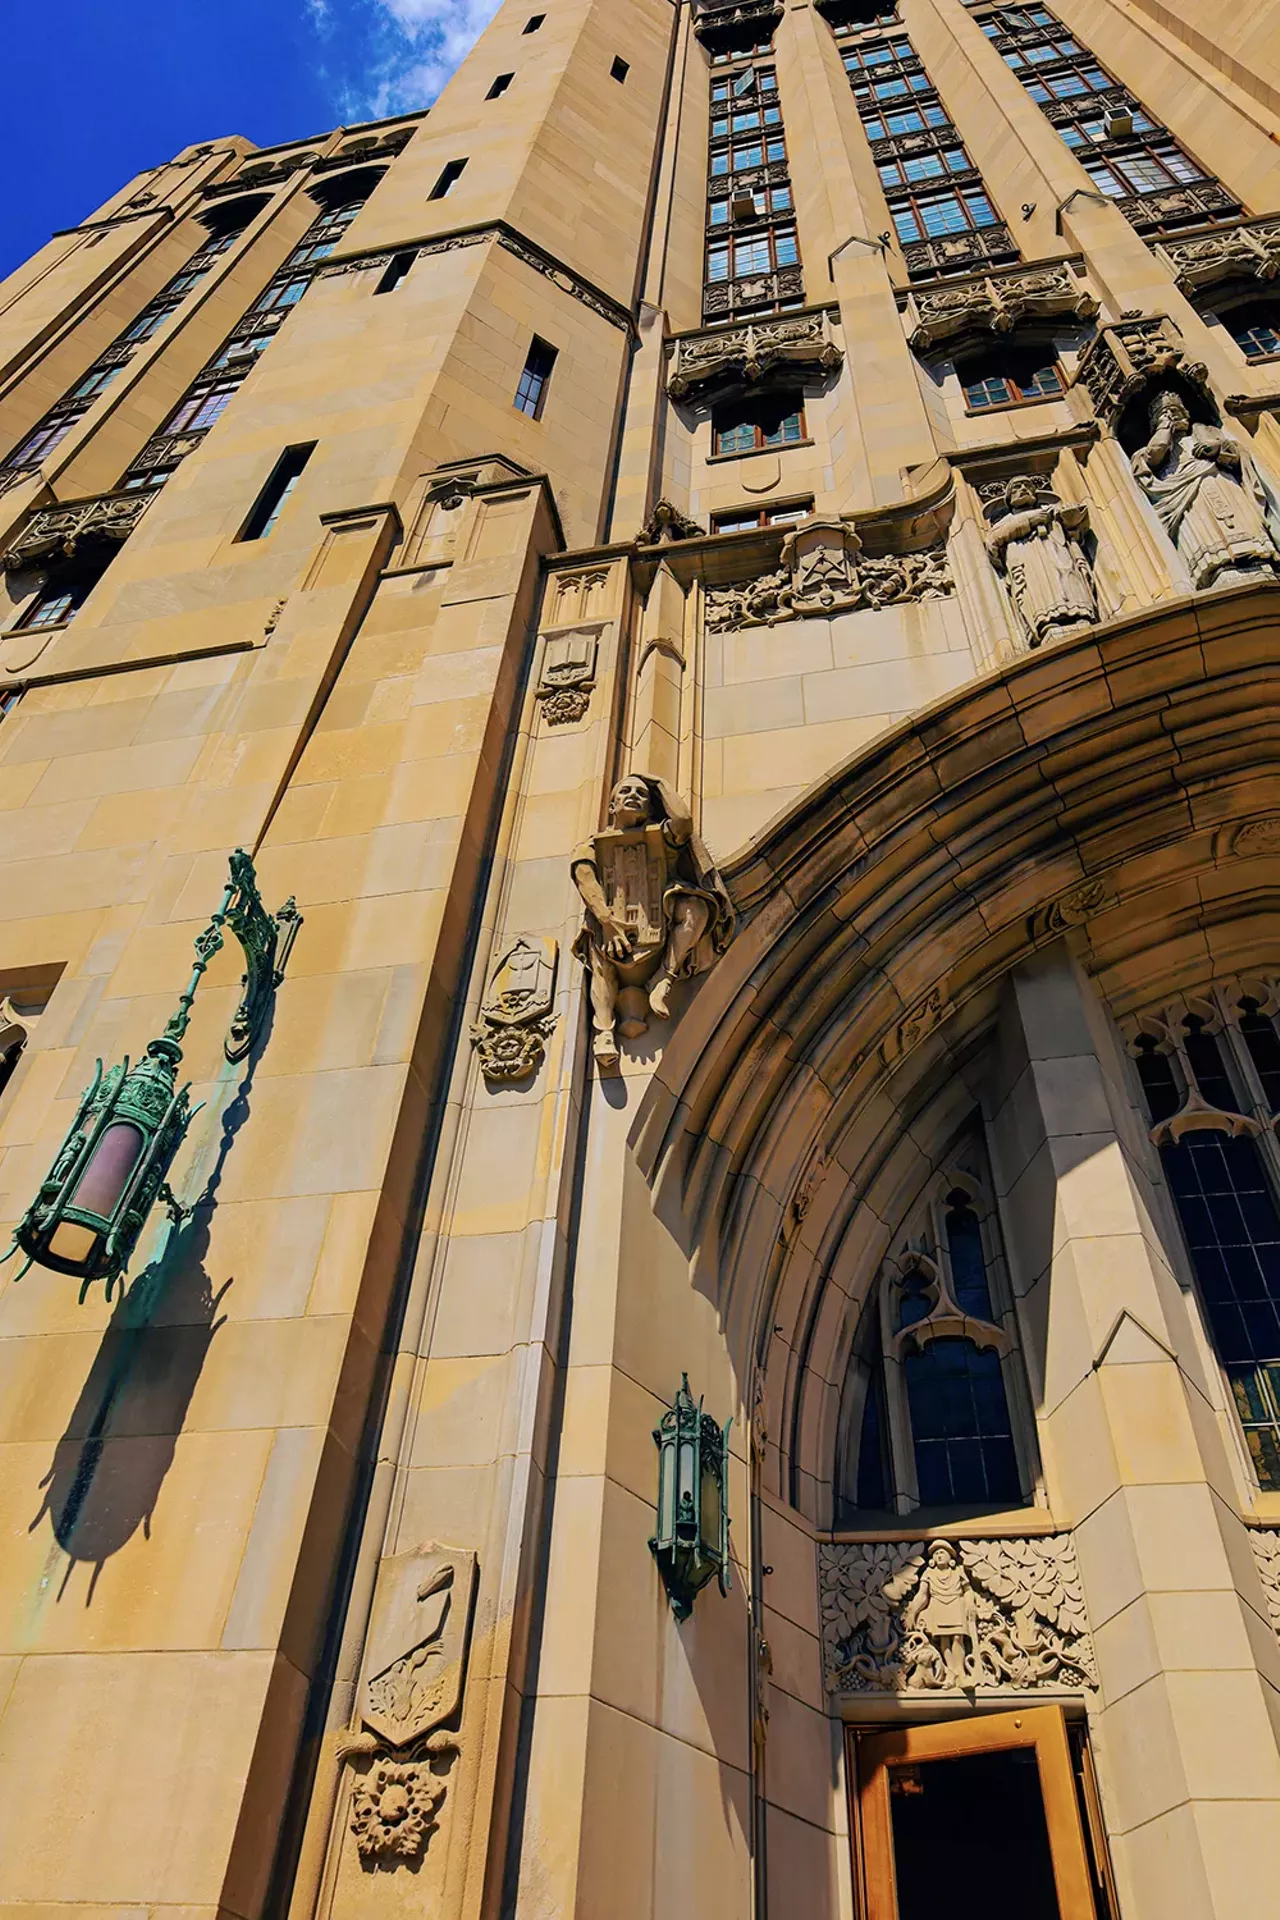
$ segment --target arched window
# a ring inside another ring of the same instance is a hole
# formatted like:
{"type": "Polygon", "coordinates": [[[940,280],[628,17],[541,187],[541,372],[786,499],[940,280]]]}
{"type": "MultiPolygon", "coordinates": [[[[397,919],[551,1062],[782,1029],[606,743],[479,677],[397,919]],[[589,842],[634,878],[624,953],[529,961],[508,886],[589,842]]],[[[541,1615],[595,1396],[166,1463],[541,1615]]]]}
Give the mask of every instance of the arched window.
{"type": "Polygon", "coordinates": [[[1280,1492],[1280,1211],[1276,1200],[1278,1163],[1272,1122],[1280,1102],[1280,1044],[1274,999],[1266,984],[1246,985],[1223,986],[1143,1019],[1132,1041],[1152,1129],[1188,1248],[1208,1332],[1225,1374],[1260,1488],[1280,1492]]]}
{"type": "Polygon", "coordinates": [[[838,1520],[872,1511],[999,1508],[1021,1505],[1031,1489],[1030,1447],[1019,1443],[1019,1430],[1029,1432],[1029,1418],[1014,1419],[1013,1407],[1025,1409],[1014,1318],[1005,1285],[997,1221],[978,1178],[956,1173],[924,1204],[902,1253],[886,1263],[864,1317],[845,1390],[837,1506],[838,1520]]]}

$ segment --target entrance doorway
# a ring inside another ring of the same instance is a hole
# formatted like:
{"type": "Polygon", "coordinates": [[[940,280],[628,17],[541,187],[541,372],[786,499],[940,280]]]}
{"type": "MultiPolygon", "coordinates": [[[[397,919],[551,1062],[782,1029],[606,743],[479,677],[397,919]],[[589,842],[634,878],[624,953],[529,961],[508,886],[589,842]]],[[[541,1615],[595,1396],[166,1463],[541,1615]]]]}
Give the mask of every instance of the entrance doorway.
{"type": "Polygon", "coordinates": [[[933,1920],[944,1911],[950,1920],[1105,1920],[1109,1903],[1094,1866],[1101,1834],[1086,1836],[1075,1765],[1061,1708],[1043,1707],[874,1734],[850,1734],[850,1771],[856,1785],[865,1920],[933,1920]]]}

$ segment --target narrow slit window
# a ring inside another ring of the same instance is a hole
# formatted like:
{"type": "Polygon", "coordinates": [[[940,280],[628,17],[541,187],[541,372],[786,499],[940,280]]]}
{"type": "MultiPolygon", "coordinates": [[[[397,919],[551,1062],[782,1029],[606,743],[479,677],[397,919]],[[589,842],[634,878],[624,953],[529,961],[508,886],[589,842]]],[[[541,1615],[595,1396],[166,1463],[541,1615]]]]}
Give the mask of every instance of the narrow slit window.
{"type": "Polygon", "coordinates": [[[526,35],[537,32],[543,24],[545,19],[545,14],[537,14],[530,17],[522,31],[526,35]]]}
{"type": "Polygon", "coordinates": [[[487,100],[493,100],[502,96],[510,87],[514,79],[514,73],[500,74],[495,78],[486,96],[487,100]]]}
{"type": "Polygon", "coordinates": [[[620,84],[625,83],[630,70],[630,63],[624,60],[620,56],[614,58],[611,68],[611,77],[620,84]]]}
{"type": "Polygon", "coordinates": [[[513,403],[518,410],[534,419],[541,418],[551,375],[557,358],[558,350],[535,335],[531,345],[513,403]]]}
{"type": "Polygon", "coordinates": [[[468,163],[466,158],[449,161],[442,171],[429,197],[432,200],[441,200],[449,194],[464,171],[468,163]]]}
{"type": "Polygon", "coordinates": [[[315,442],[286,449],[280,458],[248,517],[240,538],[245,541],[265,538],[273,529],[284,507],[291,496],[315,448],[315,442]]]}
{"type": "Polygon", "coordinates": [[[416,252],[410,251],[393,256],[374,290],[375,296],[394,292],[408,276],[417,257],[416,252]]]}

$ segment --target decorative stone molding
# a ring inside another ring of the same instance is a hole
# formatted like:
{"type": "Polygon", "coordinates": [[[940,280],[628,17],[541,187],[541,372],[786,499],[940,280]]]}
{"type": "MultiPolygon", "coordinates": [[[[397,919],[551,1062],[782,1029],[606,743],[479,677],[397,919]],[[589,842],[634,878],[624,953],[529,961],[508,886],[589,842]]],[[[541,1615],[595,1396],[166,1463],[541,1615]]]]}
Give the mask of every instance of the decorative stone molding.
{"type": "Polygon", "coordinates": [[[912,1050],[937,1029],[953,1010],[952,1003],[946,998],[944,988],[940,985],[930,990],[911,1010],[883,1043],[881,1049],[882,1064],[889,1066],[912,1050]]]}
{"type": "Polygon", "coordinates": [[[318,278],[329,279],[386,267],[398,255],[412,252],[423,257],[495,242],[611,324],[633,335],[634,321],[628,310],[502,222],[490,226],[468,229],[444,236],[435,236],[333,261],[319,270],[318,278]]]}
{"type": "Polygon", "coordinates": [[[829,372],[842,365],[843,354],[834,337],[830,315],[825,311],[766,319],[716,331],[678,338],[668,379],[668,391],[675,400],[683,400],[700,388],[720,380],[759,381],[780,365],[793,365],[829,372]]]}
{"type": "Polygon", "coordinates": [[[1093,878],[1078,884],[1050,904],[1030,916],[1028,922],[1028,936],[1035,941],[1062,934],[1085,923],[1093,916],[1117,904],[1117,897],[1107,881],[1101,878],[1093,878]]]}
{"type": "Polygon", "coordinates": [[[123,543],[135,529],[155,495],[145,490],[130,490],[38,510],[0,559],[0,565],[10,571],[27,568],[57,557],[71,558],[81,543],[106,542],[123,543]]]}
{"type": "Polygon", "coordinates": [[[1092,567],[1080,542],[1089,530],[1089,509],[1085,504],[1064,505],[1040,477],[1022,473],[1007,480],[978,487],[992,525],[985,542],[995,570],[1004,580],[1025,642],[1029,649],[1079,633],[1097,622],[1098,610],[1092,567]]]}
{"type": "Polygon", "coordinates": [[[1073,385],[1084,387],[1099,418],[1113,428],[1126,407],[1149,387],[1176,375],[1200,389],[1207,385],[1207,370],[1203,363],[1188,362],[1181,336],[1167,315],[1130,317],[1103,328],[1081,356],[1073,385]]]}
{"type": "Polygon", "coordinates": [[[545,1042],[558,1021],[553,1007],[558,961],[558,943],[551,937],[519,937],[503,952],[492,972],[488,992],[470,1036],[486,1080],[495,1083],[509,1083],[526,1078],[537,1070],[544,1058],[545,1042]]]}
{"type": "Polygon", "coordinates": [[[636,535],[634,545],[639,546],[668,545],[677,541],[706,535],[706,530],[683,514],[669,500],[663,499],[657,502],[649,519],[636,535]]]}
{"type": "Polygon", "coordinates": [[[1237,828],[1230,840],[1230,853],[1240,856],[1267,855],[1280,852],[1280,815],[1246,822],[1237,828]]]}
{"type": "Polygon", "coordinates": [[[820,1613],[825,1684],[830,1693],[961,1694],[1094,1689],[1097,1675],[1073,1541],[1069,1533],[1006,1539],[819,1544],[820,1613]]]}
{"type": "Polygon", "coordinates": [[[778,624],[786,620],[945,597],[954,590],[944,541],[921,552],[864,558],[861,539],[853,527],[844,521],[811,519],[798,524],[782,541],[779,570],[753,580],[707,590],[705,604],[707,629],[716,630],[778,624]]]}
{"type": "Polygon", "coordinates": [[[600,631],[595,627],[559,633],[548,637],[545,641],[541,674],[535,695],[550,726],[580,722],[587,715],[596,675],[600,631]]]}
{"type": "Polygon", "coordinates": [[[1280,1635],[1280,1531],[1251,1529],[1250,1535],[1268,1608],[1276,1631],[1280,1635]]]}
{"type": "Polygon", "coordinates": [[[804,300],[803,268],[797,265],[781,268],[776,271],[716,284],[705,288],[703,298],[703,319],[712,320],[720,316],[740,315],[749,310],[758,311],[783,302],[804,300]]]}
{"type": "Polygon", "coordinates": [[[1270,283],[1280,272],[1280,220],[1274,219],[1245,223],[1184,239],[1167,239],[1153,249],[1171,270],[1180,291],[1188,295],[1226,280],[1247,278],[1270,283]]]}
{"type": "Polygon", "coordinates": [[[416,125],[395,129],[382,135],[365,135],[346,141],[338,151],[314,162],[315,172],[330,171],[360,163],[389,160],[399,155],[407,145],[417,130],[416,125]]]}
{"type": "Polygon", "coordinates": [[[997,222],[979,230],[951,234],[930,240],[902,245],[901,253],[905,267],[913,278],[924,279],[936,273],[950,274],[967,269],[977,273],[987,266],[1017,260],[1018,248],[1008,228],[997,222]]]}
{"type": "Polygon", "coordinates": [[[694,15],[694,30],[700,42],[711,51],[731,50],[736,47],[769,41],[783,16],[782,0],[696,0],[694,15]]]}
{"type": "Polygon", "coordinates": [[[1084,321],[1097,315],[1098,300],[1085,289],[1065,265],[1033,271],[991,275],[962,283],[917,291],[912,298],[917,321],[908,339],[914,351],[922,352],[953,338],[977,333],[1006,334],[1024,322],[1066,317],[1084,321]]]}

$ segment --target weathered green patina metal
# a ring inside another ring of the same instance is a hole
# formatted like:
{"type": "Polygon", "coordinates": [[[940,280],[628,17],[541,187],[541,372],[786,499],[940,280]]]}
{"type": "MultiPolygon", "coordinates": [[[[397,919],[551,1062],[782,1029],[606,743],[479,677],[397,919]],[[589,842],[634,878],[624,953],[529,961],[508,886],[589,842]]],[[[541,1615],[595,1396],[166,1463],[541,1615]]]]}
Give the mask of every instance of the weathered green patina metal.
{"type": "Polygon", "coordinates": [[[223,902],[196,940],[192,974],[162,1035],[148,1043],[144,1057],[132,1067],[128,1058],[104,1072],[101,1059],[55,1161],[18,1227],[5,1260],[20,1251],[27,1255],[19,1280],[34,1262],[81,1279],[81,1302],[92,1282],[104,1280],[108,1301],[158,1200],[176,1221],[185,1216],[168,1183],[168,1174],[196,1111],[190,1105],[190,1084],[178,1087],[178,1072],[197,988],[210,963],[225,942],[224,928],[230,926],[244,949],[246,964],[241,1001],[224,1046],[229,1061],[244,1059],[259,1037],[301,920],[292,898],[274,919],[263,908],[250,855],[236,849],[223,902]]]}
{"type": "Polygon", "coordinates": [[[713,1578],[718,1578],[721,1594],[727,1594],[731,1585],[727,1485],[730,1421],[721,1429],[692,1397],[686,1373],[673,1403],[664,1413],[653,1434],[659,1453],[659,1484],[656,1532],[650,1543],[676,1619],[682,1621],[690,1615],[698,1592],[713,1578]]]}

